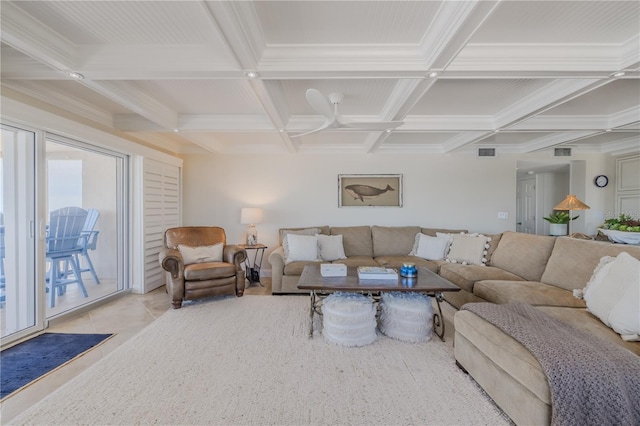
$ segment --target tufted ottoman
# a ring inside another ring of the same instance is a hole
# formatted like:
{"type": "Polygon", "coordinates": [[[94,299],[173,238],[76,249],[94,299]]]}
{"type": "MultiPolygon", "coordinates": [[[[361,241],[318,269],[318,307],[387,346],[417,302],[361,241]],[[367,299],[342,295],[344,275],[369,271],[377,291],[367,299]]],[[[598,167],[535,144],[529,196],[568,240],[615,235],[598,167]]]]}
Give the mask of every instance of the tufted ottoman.
{"type": "Polygon", "coordinates": [[[382,294],[380,306],[381,307],[380,322],[380,331],[387,336],[401,341],[413,343],[430,341],[432,335],[433,319],[433,310],[430,297],[422,294],[414,293],[388,292],[382,294]]]}
{"type": "Polygon", "coordinates": [[[374,342],[376,338],[376,310],[371,300],[361,294],[349,293],[335,293],[325,298],[322,305],[323,321],[323,337],[330,342],[346,346],[362,346],[370,344],[374,342]]]}

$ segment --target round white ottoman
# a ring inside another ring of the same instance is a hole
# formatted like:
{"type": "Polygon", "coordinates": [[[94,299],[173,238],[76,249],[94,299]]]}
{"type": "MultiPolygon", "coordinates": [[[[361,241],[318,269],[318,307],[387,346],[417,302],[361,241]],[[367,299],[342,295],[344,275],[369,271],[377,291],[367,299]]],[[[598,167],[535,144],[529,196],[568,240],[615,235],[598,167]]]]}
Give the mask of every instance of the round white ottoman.
{"type": "Polygon", "coordinates": [[[433,319],[433,310],[430,297],[422,294],[414,293],[390,292],[388,293],[383,293],[381,298],[380,331],[387,336],[402,341],[412,343],[425,342],[430,340],[432,335],[433,319]]]}
{"type": "Polygon", "coordinates": [[[376,310],[371,300],[361,294],[349,293],[335,293],[325,298],[322,304],[323,322],[323,337],[330,342],[346,346],[362,346],[370,344],[374,342],[376,338],[376,310]]]}

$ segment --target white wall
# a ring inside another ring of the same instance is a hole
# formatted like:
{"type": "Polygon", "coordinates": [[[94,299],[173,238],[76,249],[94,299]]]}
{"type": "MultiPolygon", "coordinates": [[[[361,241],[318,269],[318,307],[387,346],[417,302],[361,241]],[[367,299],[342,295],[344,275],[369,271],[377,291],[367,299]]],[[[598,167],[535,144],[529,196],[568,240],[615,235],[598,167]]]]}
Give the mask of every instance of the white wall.
{"type": "MultiPolygon", "coordinates": [[[[261,155],[189,155],[184,157],[183,225],[215,225],[225,228],[229,243],[243,243],[246,226],[240,224],[240,208],[245,207],[263,207],[264,223],[257,225],[259,242],[269,245],[268,254],[278,243],[278,229],[282,227],[370,225],[419,225],[425,227],[464,228],[474,232],[494,233],[515,229],[516,211],[516,160],[535,156],[505,155],[491,159],[481,159],[465,154],[372,154],[298,154],[277,156],[261,155]],[[338,207],[338,174],[404,174],[403,208],[338,207]],[[508,220],[498,219],[498,212],[508,212],[508,220]]],[[[586,161],[585,201],[593,210],[579,213],[585,217],[585,232],[592,234],[614,204],[613,184],[604,189],[595,188],[591,180],[598,174],[615,175],[615,159],[601,155],[588,155],[577,158],[586,161]]],[[[265,260],[263,267],[271,268],[265,260]]]]}
{"type": "Polygon", "coordinates": [[[303,154],[276,156],[226,156],[212,155],[184,156],[184,181],[183,224],[188,225],[216,225],[225,228],[229,243],[241,243],[247,226],[240,224],[240,208],[257,206],[264,208],[264,223],[258,225],[258,240],[272,248],[278,243],[277,229],[284,227],[327,225],[335,226],[348,225],[418,225],[426,227],[465,228],[474,231],[493,233],[515,229],[515,201],[516,179],[515,158],[478,159],[467,155],[413,155],[303,154]],[[338,207],[338,174],[373,174],[402,173],[404,183],[402,208],[384,207],[338,207]],[[509,220],[498,219],[498,211],[508,212],[509,220]]]}

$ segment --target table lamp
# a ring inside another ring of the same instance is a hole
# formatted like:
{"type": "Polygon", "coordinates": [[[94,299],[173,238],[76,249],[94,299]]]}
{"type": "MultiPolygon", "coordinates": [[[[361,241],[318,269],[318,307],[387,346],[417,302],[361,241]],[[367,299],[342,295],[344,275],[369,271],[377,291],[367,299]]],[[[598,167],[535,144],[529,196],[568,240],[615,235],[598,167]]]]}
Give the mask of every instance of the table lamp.
{"type": "Polygon", "coordinates": [[[241,224],[248,224],[249,228],[247,229],[246,238],[246,245],[257,245],[257,232],[255,224],[262,223],[263,219],[263,210],[260,208],[241,208],[241,224]]]}
{"type": "Polygon", "coordinates": [[[568,235],[571,236],[573,235],[571,231],[572,226],[571,225],[573,220],[571,216],[573,210],[586,210],[591,208],[581,201],[574,195],[567,195],[565,199],[560,203],[554,207],[554,210],[569,211],[569,230],[568,235]]]}

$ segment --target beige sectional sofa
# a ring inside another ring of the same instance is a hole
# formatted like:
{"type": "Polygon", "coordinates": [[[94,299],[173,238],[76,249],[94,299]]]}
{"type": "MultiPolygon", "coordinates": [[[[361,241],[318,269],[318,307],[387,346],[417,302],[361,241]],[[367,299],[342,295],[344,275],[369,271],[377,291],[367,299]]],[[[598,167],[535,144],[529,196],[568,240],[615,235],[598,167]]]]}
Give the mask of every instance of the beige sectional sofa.
{"type": "MultiPolygon", "coordinates": [[[[640,357],[640,342],[627,342],[587,310],[584,300],[573,296],[573,289],[583,289],[603,256],[617,256],[622,250],[640,260],[640,246],[583,240],[567,237],[551,237],[505,232],[501,237],[488,266],[443,264],[439,274],[462,288],[460,292],[444,295],[450,303],[459,308],[465,303],[486,301],[495,303],[526,302],[554,317],[615,344],[621,345],[640,357]]],[[[525,347],[499,329],[470,311],[462,310],[455,313],[455,357],[460,366],[466,370],[517,424],[549,424],[551,419],[551,394],[546,377],[539,363],[525,347]]]]}
{"type": "Polygon", "coordinates": [[[339,227],[320,226],[301,228],[284,228],[279,230],[280,246],[270,253],[268,259],[272,268],[272,294],[307,293],[296,288],[299,278],[305,265],[325,263],[320,261],[297,261],[286,264],[282,241],[285,235],[290,232],[311,235],[315,233],[327,235],[342,235],[344,251],[347,258],[332,262],[345,264],[349,266],[383,266],[393,268],[399,268],[405,262],[412,262],[436,272],[444,261],[431,261],[409,255],[413,247],[416,235],[420,232],[426,235],[435,236],[437,232],[450,233],[459,233],[465,230],[455,230],[428,228],[422,228],[418,226],[387,227],[383,226],[361,226],[339,227]]]}
{"type": "MultiPolygon", "coordinates": [[[[616,256],[624,251],[640,260],[640,246],[634,246],[566,237],[550,237],[508,232],[492,236],[491,246],[488,251],[486,266],[430,261],[407,255],[411,250],[417,231],[433,236],[438,232],[460,233],[460,230],[440,230],[416,227],[318,227],[321,233],[329,235],[343,235],[344,248],[347,259],[337,261],[349,266],[374,265],[398,267],[404,262],[410,261],[433,270],[461,288],[460,292],[445,292],[445,299],[456,308],[470,302],[490,302],[494,303],[525,302],[579,329],[596,335],[612,343],[623,347],[640,356],[640,342],[627,342],[588,311],[584,300],[573,296],[573,289],[584,289],[603,256],[616,256]]],[[[540,364],[525,347],[499,329],[470,311],[460,310],[454,316],[455,333],[454,348],[456,362],[472,376],[516,424],[543,425],[549,424],[551,419],[551,397],[548,382],[540,364]]],[[[283,250],[280,246],[268,257],[272,267],[273,293],[296,293],[298,279],[306,262],[285,263],[283,250]]],[[[280,241],[287,230],[281,230],[280,241]]]]}

